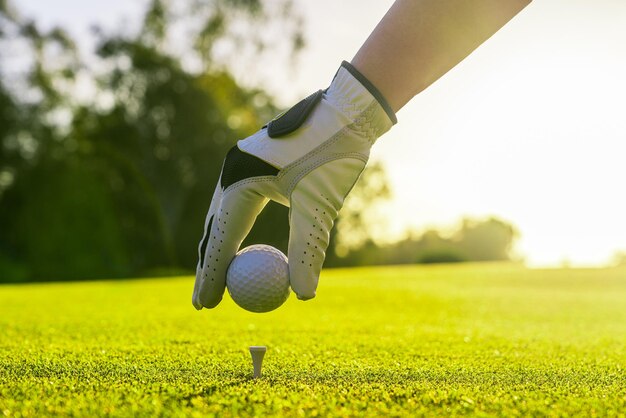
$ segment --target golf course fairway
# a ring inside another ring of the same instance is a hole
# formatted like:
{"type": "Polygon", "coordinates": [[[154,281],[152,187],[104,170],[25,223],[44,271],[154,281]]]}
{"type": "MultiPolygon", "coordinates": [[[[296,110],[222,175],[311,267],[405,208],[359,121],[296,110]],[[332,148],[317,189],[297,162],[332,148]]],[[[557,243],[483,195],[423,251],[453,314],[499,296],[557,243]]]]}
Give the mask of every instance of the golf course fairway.
{"type": "Polygon", "coordinates": [[[626,409],[626,268],[529,270],[513,264],[492,263],[343,269],[323,271],[316,299],[302,303],[292,294],[284,306],[267,314],[251,314],[236,306],[227,294],[217,309],[197,311],[191,305],[193,277],[0,286],[0,416],[317,416],[443,416],[466,415],[489,416],[623,416],[626,409]],[[253,379],[249,346],[267,346],[261,379],[253,379]]]}

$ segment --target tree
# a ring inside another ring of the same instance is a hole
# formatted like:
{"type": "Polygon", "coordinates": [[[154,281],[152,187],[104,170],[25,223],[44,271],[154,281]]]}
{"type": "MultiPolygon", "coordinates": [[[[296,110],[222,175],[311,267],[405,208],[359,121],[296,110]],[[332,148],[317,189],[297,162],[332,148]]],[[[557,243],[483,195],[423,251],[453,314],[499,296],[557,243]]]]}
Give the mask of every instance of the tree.
{"type": "MultiPolygon", "coordinates": [[[[65,170],[76,165],[63,162],[69,156],[70,144],[63,140],[66,126],[60,122],[65,112],[71,111],[71,103],[64,91],[74,78],[77,61],[73,43],[61,29],[54,28],[46,32],[41,31],[34,22],[22,19],[4,3],[0,9],[0,28],[3,58],[9,58],[16,42],[20,47],[20,57],[28,57],[31,65],[23,78],[2,74],[0,100],[0,113],[6,123],[0,131],[0,174],[4,180],[0,192],[0,280],[26,280],[37,272],[48,275],[60,274],[50,266],[63,262],[58,258],[59,250],[67,246],[63,239],[68,230],[59,231],[56,235],[47,233],[59,228],[53,207],[63,199],[65,188],[57,188],[67,177],[65,170]],[[52,215],[52,222],[45,222],[52,215]]],[[[77,175],[73,184],[78,180],[87,178],[77,175]]],[[[84,235],[75,238],[79,241],[88,237],[84,235]]],[[[71,267],[67,274],[72,275],[71,267]]]]}
{"type": "Polygon", "coordinates": [[[616,266],[620,267],[622,266],[626,266],[626,251],[619,251],[614,254],[613,259],[613,264],[616,266]]]}
{"type": "MultiPolygon", "coordinates": [[[[12,91],[0,89],[0,118],[10,119],[17,115],[15,126],[8,123],[0,128],[0,182],[9,183],[6,167],[10,167],[10,184],[0,190],[0,281],[10,278],[46,280],[128,276],[147,273],[163,267],[193,269],[204,218],[226,152],[237,140],[250,134],[277,112],[269,96],[260,90],[243,88],[230,73],[228,58],[215,58],[218,42],[236,44],[251,34],[232,29],[244,22],[249,28],[286,22],[284,42],[292,41],[293,50],[301,47],[301,28],[290,17],[290,1],[270,2],[231,0],[199,0],[188,3],[193,8],[172,10],[173,4],[155,0],[148,7],[141,30],[136,35],[98,33],[97,64],[82,62],[70,38],[58,27],[43,33],[36,24],[7,14],[4,1],[1,5],[0,33],[13,34],[6,41],[29,45],[31,64],[26,76],[14,83],[12,91]],[[93,100],[78,104],[73,95],[73,81],[78,69],[95,83],[93,100]],[[190,29],[191,47],[182,50],[172,47],[171,32],[176,24],[190,29]],[[202,62],[202,66],[183,66],[183,62],[202,62]]],[[[284,223],[273,222],[272,237],[265,239],[257,230],[251,237],[271,243],[277,226],[283,228],[286,237],[287,215],[279,211],[284,223]]],[[[262,53],[265,39],[259,37],[251,54],[262,53]]],[[[263,216],[277,216],[276,207],[263,216]]]]}
{"type": "Polygon", "coordinates": [[[388,244],[377,244],[371,239],[366,240],[364,244],[359,247],[348,252],[346,256],[333,261],[338,265],[346,266],[361,265],[411,264],[416,263],[452,263],[470,261],[496,261],[511,260],[511,250],[518,236],[515,228],[507,222],[494,218],[483,220],[465,218],[461,223],[457,231],[450,235],[446,235],[435,229],[429,229],[420,234],[413,233],[403,240],[388,244]]]}
{"type": "Polygon", "coordinates": [[[488,261],[509,260],[511,257],[511,252],[514,243],[519,235],[517,231],[511,224],[493,217],[483,220],[478,220],[464,219],[461,227],[452,239],[466,259],[476,261],[488,261]]]}

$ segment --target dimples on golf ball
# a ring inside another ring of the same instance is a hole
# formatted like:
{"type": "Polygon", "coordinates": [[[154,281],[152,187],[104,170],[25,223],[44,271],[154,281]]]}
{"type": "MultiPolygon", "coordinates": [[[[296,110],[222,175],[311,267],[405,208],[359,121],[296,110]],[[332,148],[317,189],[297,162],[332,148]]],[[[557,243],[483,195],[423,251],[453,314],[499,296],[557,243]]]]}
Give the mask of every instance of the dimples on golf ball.
{"type": "Polygon", "coordinates": [[[280,250],[268,245],[252,245],[238,252],[232,261],[227,272],[227,289],[232,299],[241,307],[249,311],[258,313],[271,311],[282,305],[287,299],[290,293],[288,263],[287,258],[280,250]]]}

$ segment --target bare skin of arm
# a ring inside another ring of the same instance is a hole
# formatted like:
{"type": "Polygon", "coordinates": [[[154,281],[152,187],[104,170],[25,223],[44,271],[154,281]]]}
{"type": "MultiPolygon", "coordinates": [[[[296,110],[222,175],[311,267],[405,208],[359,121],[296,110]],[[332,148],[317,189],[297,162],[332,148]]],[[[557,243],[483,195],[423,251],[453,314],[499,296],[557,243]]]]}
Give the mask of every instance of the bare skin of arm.
{"type": "Polygon", "coordinates": [[[528,4],[531,0],[396,0],[392,6],[357,53],[351,62],[384,96],[394,111],[398,111],[417,94],[433,83],[461,61],[509,21],[528,4]]]}

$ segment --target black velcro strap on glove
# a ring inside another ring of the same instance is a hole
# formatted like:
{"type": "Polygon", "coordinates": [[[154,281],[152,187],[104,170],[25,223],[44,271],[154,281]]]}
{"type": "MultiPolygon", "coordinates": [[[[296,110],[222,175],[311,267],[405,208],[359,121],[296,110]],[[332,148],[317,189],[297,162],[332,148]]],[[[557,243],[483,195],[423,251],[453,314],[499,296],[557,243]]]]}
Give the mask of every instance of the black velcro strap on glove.
{"type": "Polygon", "coordinates": [[[298,129],[306,120],[323,96],[323,90],[320,90],[301,101],[284,113],[268,123],[267,128],[267,133],[269,137],[274,138],[282,137],[291,133],[298,129]]]}
{"type": "Polygon", "coordinates": [[[247,178],[263,176],[276,176],[279,170],[257,157],[243,152],[236,145],[231,148],[226,157],[224,163],[221,176],[221,184],[222,190],[226,189],[231,185],[247,178]]]}

